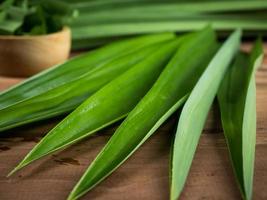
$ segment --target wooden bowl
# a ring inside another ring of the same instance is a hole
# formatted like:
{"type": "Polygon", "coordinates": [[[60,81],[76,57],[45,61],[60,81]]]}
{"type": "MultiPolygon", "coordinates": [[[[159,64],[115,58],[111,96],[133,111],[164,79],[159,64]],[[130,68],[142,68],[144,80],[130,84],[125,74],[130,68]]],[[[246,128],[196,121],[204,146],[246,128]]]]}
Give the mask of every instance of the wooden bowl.
{"type": "Polygon", "coordinates": [[[45,35],[31,36],[0,36],[0,75],[4,76],[8,76],[23,77],[30,76],[39,72],[56,64],[58,64],[64,61],[68,58],[70,52],[71,42],[71,32],[69,28],[65,27],[64,26],[63,30],[55,33],[45,35]]]}

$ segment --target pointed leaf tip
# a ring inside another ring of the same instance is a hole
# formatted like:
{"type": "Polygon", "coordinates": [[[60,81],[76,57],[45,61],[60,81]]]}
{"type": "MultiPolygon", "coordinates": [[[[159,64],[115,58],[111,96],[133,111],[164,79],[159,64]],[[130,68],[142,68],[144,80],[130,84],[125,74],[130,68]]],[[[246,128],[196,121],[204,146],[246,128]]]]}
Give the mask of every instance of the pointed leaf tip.
{"type": "Polygon", "coordinates": [[[7,178],[11,176],[21,169],[25,166],[28,165],[22,161],[22,162],[19,163],[14,169],[10,171],[6,177],[7,177],[7,178]]]}
{"type": "MultiPolygon", "coordinates": [[[[147,94],[131,112],[125,120],[116,131],[106,145],[91,164],[73,190],[70,196],[71,198],[74,194],[83,195],[97,185],[115,170],[141,146],[167,118],[166,113],[170,114],[168,111],[171,106],[179,99],[177,106],[180,107],[183,98],[188,98],[184,96],[191,91],[200,76],[205,69],[209,61],[214,54],[217,47],[214,32],[206,29],[186,37],[179,48],[160,75],[160,76],[147,94]],[[202,44],[202,48],[195,49],[194,47],[202,44]],[[185,88],[183,84],[186,80],[188,82],[185,88]],[[195,59],[187,59],[193,55],[195,59]],[[151,119],[151,114],[153,111],[153,116],[151,119]],[[173,87],[168,86],[173,85],[173,87]]],[[[174,108],[176,111],[177,107],[174,108]]]]}
{"type": "Polygon", "coordinates": [[[182,110],[178,124],[173,147],[171,178],[172,177],[170,192],[170,199],[173,200],[178,199],[181,193],[187,178],[198,142],[205,123],[206,118],[209,110],[216,95],[218,89],[226,71],[227,71],[228,67],[239,48],[240,43],[241,31],[238,29],[228,38],[218,51],[210,62],[207,68],[201,76],[192,91],[182,110]]]}

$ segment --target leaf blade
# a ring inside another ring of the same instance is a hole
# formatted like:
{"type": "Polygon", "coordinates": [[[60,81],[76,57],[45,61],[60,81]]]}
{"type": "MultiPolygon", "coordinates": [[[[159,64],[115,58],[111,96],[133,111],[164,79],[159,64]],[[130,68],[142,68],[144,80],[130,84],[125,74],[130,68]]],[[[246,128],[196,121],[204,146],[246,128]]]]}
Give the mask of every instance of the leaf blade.
{"type": "Polygon", "coordinates": [[[256,103],[255,72],[262,60],[263,54],[263,50],[261,42],[258,40],[255,44],[253,49],[250,55],[244,53],[240,53],[226,75],[223,81],[220,89],[218,93],[218,97],[221,113],[221,117],[224,133],[229,150],[232,164],[242,195],[245,199],[251,199],[252,197],[254,159],[256,135],[256,109],[255,107],[256,103]]]}
{"type": "MultiPolygon", "coordinates": [[[[202,72],[208,61],[217,47],[214,32],[209,28],[206,29],[195,34],[194,37],[190,38],[183,43],[162,73],[156,82],[147,94],[131,112],[115,133],[90,166],[69,196],[69,199],[76,199],[87,192],[117,168],[155,131],[153,127],[159,121],[162,123],[161,119],[176,102],[181,105],[180,101],[185,97],[193,86],[198,77],[202,72]],[[188,60],[188,55],[196,55],[195,60],[188,60]],[[194,49],[198,44],[202,44],[202,49],[194,49]],[[208,39],[209,39],[206,43],[202,43],[208,39]],[[191,81],[189,81],[189,76],[191,81]]],[[[167,120],[164,116],[163,120],[167,120]]]]}
{"type": "Polygon", "coordinates": [[[180,42],[180,38],[175,41],[177,42],[170,41],[165,44],[159,44],[154,47],[155,53],[151,55],[142,62],[137,64],[120,76],[105,86],[84,102],[73,112],[68,116],[46,135],[10,174],[36,160],[50,153],[68,146],[94,133],[100,128],[120,119],[130,111],[151,86],[155,80],[170,56],[180,42]]]}
{"type": "Polygon", "coordinates": [[[184,106],[180,116],[177,129],[173,148],[172,165],[171,177],[172,177],[170,193],[170,199],[174,200],[178,198],[181,192],[191,165],[196,147],[210,107],[217,92],[220,83],[229,64],[239,47],[240,44],[241,30],[236,30],[223,45],[216,54],[209,64],[207,68],[198,81],[184,106]]]}
{"type": "Polygon", "coordinates": [[[34,76],[28,79],[21,84],[16,85],[9,89],[0,93],[0,107],[1,109],[12,103],[16,102],[18,98],[23,99],[26,97],[30,97],[39,90],[43,91],[51,88],[50,84],[52,83],[57,86],[59,83],[64,84],[66,78],[73,80],[87,72],[101,66],[105,63],[119,56],[115,54],[122,55],[128,52],[134,52],[128,50],[134,48],[135,50],[147,45],[166,40],[174,38],[174,34],[170,33],[164,33],[162,34],[155,34],[138,37],[131,39],[116,42],[98,49],[78,56],[70,60],[69,62],[57,65],[34,76]],[[88,71],[88,66],[91,68],[88,71]],[[16,94],[17,91],[20,94],[16,94]]]}
{"type": "Polygon", "coordinates": [[[119,45],[112,45],[101,49],[92,54],[81,56],[47,72],[42,73],[6,92],[1,95],[0,106],[3,106],[0,110],[0,131],[6,130],[17,126],[39,120],[53,117],[70,111],[74,109],[87,98],[113,79],[153,52],[153,44],[170,39],[174,38],[174,34],[161,34],[163,35],[146,36],[142,38],[133,39],[127,42],[120,42],[119,45]],[[87,64],[91,65],[92,70],[88,69],[87,64]],[[122,55],[113,54],[120,51],[122,55]],[[126,50],[127,46],[130,50],[126,50]],[[83,65],[77,67],[78,64],[83,65]],[[105,58],[109,59],[106,62],[105,58]],[[101,54],[103,53],[110,53],[108,54],[101,54]]]}
{"type": "Polygon", "coordinates": [[[131,22],[121,22],[106,24],[99,24],[81,27],[73,27],[73,40],[86,39],[98,39],[115,36],[126,36],[138,34],[158,33],[163,31],[185,32],[189,31],[193,31],[201,29],[209,24],[211,24],[213,28],[219,31],[232,30],[237,28],[241,28],[247,31],[252,31],[254,30],[263,31],[267,29],[267,25],[264,20],[253,20],[244,19],[246,20],[239,19],[225,20],[221,19],[197,20],[198,19],[190,20],[185,20],[173,21],[160,21],[138,22],[139,23],[131,22]]]}

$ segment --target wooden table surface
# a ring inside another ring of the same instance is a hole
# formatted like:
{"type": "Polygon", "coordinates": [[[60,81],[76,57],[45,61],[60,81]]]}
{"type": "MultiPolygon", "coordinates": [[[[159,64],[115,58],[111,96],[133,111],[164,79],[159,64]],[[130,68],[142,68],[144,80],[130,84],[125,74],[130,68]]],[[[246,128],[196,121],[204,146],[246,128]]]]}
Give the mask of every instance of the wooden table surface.
{"type": "MultiPolygon", "coordinates": [[[[39,199],[52,200],[64,200],[81,176],[89,164],[108,140],[110,136],[118,125],[113,126],[101,131],[97,134],[59,153],[54,154],[34,163],[10,178],[5,177],[8,172],[21,160],[40,139],[47,132],[61,119],[56,119],[20,128],[15,129],[0,135],[0,200],[35,200],[39,199]]],[[[109,177],[81,199],[114,200],[163,200],[168,199],[169,192],[168,177],[168,168],[170,143],[177,121],[177,114],[175,114],[127,161],[109,177]]],[[[203,199],[228,200],[232,200],[241,199],[234,177],[220,123],[218,108],[213,106],[202,135],[198,147],[184,190],[180,199],[185,200],[203,199]]],[[[263,65],[259,70],[257,74],[257,113],[258,117],[257,126],[257,138],[254,185],[254,192],[253,199],[262,200],[267,199],[267,55],[263,65]]],[[[0,91],[20,81],[19,79],[2,78],[0,80],[0,91]]],[[[244,48],[249,48],[249,45],[244,45],[244,48]]]]}

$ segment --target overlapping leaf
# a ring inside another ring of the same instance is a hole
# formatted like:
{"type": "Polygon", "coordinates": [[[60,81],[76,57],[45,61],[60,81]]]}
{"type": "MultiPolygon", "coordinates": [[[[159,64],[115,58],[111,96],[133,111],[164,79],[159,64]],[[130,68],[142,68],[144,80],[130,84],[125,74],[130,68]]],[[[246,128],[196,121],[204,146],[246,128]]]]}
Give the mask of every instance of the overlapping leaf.
{"type": "Polygon", "coordinates": [[[77,16],[77,11],[70,4],[60,0],[22,0],[5,0],[0,2],[0,33],[3,35],[38,35],[52,33],[62,30],[63,27],[67,25],[70,20],[75,16],[77,16]]]}
{"type": "Polygon", "coordinates": [[[201,132],[204,126],[205,120],[208,114],[208,112],[216,95],[217,91],[231,61],[234,57],[239,48],[240,43],[241,31],[237,30],[227,40],[218,51],[197,83],[185,104],[181,113],[173,147],[171,174],[171,184],[170,199],[174,200],[178,198],[182,190],[191,165],[201,132]]]}
{"type": "Polygon", "coordinates": [[[5,130],[23,124],[55,116],[72,110],[77,107],[80,103],[95,92],[104,85],[131,67],[136,63],[140,61],[153,52],[156,48],[152,44],[174,38],[174,34],[162,34],[156,35],[144,36],[107,46],[88,54],[82,55],[52,69],[48,70],[5,92],[0,95],[0,131],[5,130]]]}
{"type": "Polygon", "coordinates": [[[260,31],[267,31],[266,16],[267,4],[265,0],[234,0],[236,1],[222,0],[218,1],[206,0],[202,1],[186,0],[179,1],[171,0],[162,1],[158,0],[135,0],[85,1],[53,0],[31,0],[27,1],[17,0],[5,0],[0,9],[0,32],[3,34],[43,34],[55,32],[61,30],[63,26],[69,25],[73,33],[73,49],[87,48],[111,41],[115,38],[137,34],[152,33],[166,31],[173,31],[180,32],[197,30],[208,23],[212,24],[215,29],[223,32],[232,30],[238,27],[242,28],[249,34],[255,35],[260,31]],[[233,16],[232,13],[237,13],[237,17],[233,16]],[[18,13],[24,13],[22,16],[18,13]],[[21,4],[25,6],[17,6],[21,4]],[[208,15],[203,17],[203,14],[208,15]]]}
{"type": "Polygon", "coordinates": [[[24,1],[20,1],[21,5],[17,7],[15,7],[13,6],[14,2],[14,0],[7,0],[5,1],[0,3],[0,34],[2,35],[6,35],[13,34],[23,23],[23,21],[28,11],[25,4],[27,3],[24,1]]]}
{"type": "Polygon", "coordinates": [[[262,60],[263,56],[263,51],[261,42],[257,41],[250,55],[240,52],[235,61],[228,71],[223,81],[220,89],[218,93],[218,96],[221,113],[222,123],[232,162],[236,177],[244,199],[252,199],[252,198],[254,163],[256,132],[256,96],[255,77],[255,72],[262,60]]]}
{"type": "Polygon", "coordinates": [[[26,81],[21,84],[15,86],[8,90],[1,93],[0,104],[1,109],[21,101],[25,99],[44,92],[66,83],[70,81],[75,80],[86,73],[102,67],[107,63],[119,57],[135,51],[141,48],[155,43],[174,38],[174,35],[170,33],[164,34],[156,34],[138,37],[131,39],[116,42],[98,49],[80,55],[75,57],[64,63],[51,68],[26,80],[26,81]]]}
{"type": "Polygon", "coordinates": [[[238,19],[233,19],[229,20],[221,19],[214,19],[210,18],[210,20],[202,21],[197,19],[191,20],[167,21],[160,21],[138,22],[121,22],[106,24],[98,24],[89,26],[73,27],[73,39],[95,39],[108,37],[133,35],[136,34],[142,34],[155,33],[167,31],[182,32],[198,30],[200,29],[208,23],[212,24],[213,28],[220,31],[229,30],[235,29],[236,27],[240,27],[249,31],[252,31],[256,29],[263,30],[267,30],[267,25],[264,20],[257,20],[259,21],[244,19],[246,20],[238,19]]]}
{"type": "MultiPolygon", "coordinates": [[[[203,31],[178,39],[172,34],[162,34],[142,37],[113,44],[78,57],[44,72],[9,90],[0,94],[0,131],[31,122],[51,117],[68,112],[80,106],[49,133],[25,158],[13,172],[46,155],[66,147],[94,133],[98,130],[130,114],[125,120],[85,173],[68,198],[77,199],[91,189],[116,169],[144,143],[167,118],[188,99],[181,113],[173,148],[171,171],[171,200],[178,198],[184,185],[208,111],[223,79],[218,95],[223,126],[235,173],[244,199],[252,199],[252,190],[256,132],[255,83],[254,73],[262,57],[261,44],[257,42],[251,54],[239,53],[224,79],[226,70],[238,49],[240,32],[236,31],[223,45],[208,66],[208,63],[217,48],[214,33],[208,28],[203,31]],[[176,54],[166,68],[160,73],[179,44],[180,46],[176,54]]],[[[224,31],[240,27],[250,31],[266,30],[266,1],[260,0],[216,1],[208,0],[204,2],[185,1],[177,2],[170,0],[165,2],[148,0],[115,0],[105,1],[93,0],[89,2],[80,0],[74,2],[64,0],[72,4],[65,7],[52,1],[48,4],[44,1],[50,12],[65,14],[77,7],[82,13],[72,25],[74,48],[93,46],[111,41],[115,38],[138,34],[167,31],[188,31],[201,28],[208,22],[217,30],[224,31]],[[237,13],[231,11],[243,11],[237,13]]],[[[10,34],[21,26],[21,19],[26,16],[22,8],[20,12],[10,12],[13,18],[5,22],[8,12],[0,12],[0,28],[4,34],[10,34]]],[[[38,22],[37,28],[28,33],[40,33],[47,28],[38,22]]],[[[13,1],[9,0],[0,10],[11,5],[13,1]]],[[[39,1],[32,0],[31,0],[39,5],[39,1]]],[[[36,16],[31,17],[35,22],[36,16]]],[[[42,18],[43,14],[37,13],[42,18]]]]}
{"type": "Polygon", "coordinates": [[[15,170],[17,170],[35,160],[50,153],[63,148],[80,140],[85,137],[91,135],[100,129],[124,117],[131,110],[150,88],[176,49],[178,44],[181,42],[182,38],[174,40],[165,43],[155,44],[154,53],[153,53],[141,62],[137,64],[117,78],[112,81],[97,92],[84,102],[75,110],[45,136],[40,142],[24,159],[15,170]]]}
{"type": "Polygon", "coordinates": [[[181,106],[187,95],[191,90],[216,50],[217,45],[214,32],[209,28],[206,29],[194,34],[194,37],[190,37],[184,40],[177,52],[168,64],[156,82],[147,94],[130,113],[129,115],[117,130],[103,149],[87,170],[70,195],[68,199],[77,199],[91,189],[111,173],[126,160],[129,156],[133,154],[135,150],[147,140],[154,132],[166,119],[169,114],[174,111],[172,107],[176,108],[181,106]]]}
{"type": "Polygon", "coordinates": [[[183,32],[187,31],[198,30],[207,24],[212,24],[213,28],[219,31],[220,34],[224,35],[237,28],[243,28],[245,35],[257,35],[260,31],[267,31],[266,20],[267,1],[263,0],[237,0],[233,1],[225,0],[218,1],[206,0],[202,1],[184,0],[180,1],[170,0],[163,1],[155,0],[131,0],[123,1],[119,0],[105,1],[99,1],[82,1],[68,2],[80,11],[80,15],[70,24],[73,32],[73,48],[76,49],[99,45],[114,40],[115,38],[147,33],[167,31],[183,32]]]}
{"type": "Polygon", "coordinates": [[[70,2],[73,6],[81,11],[81,13],[87,13],[88,9],[92,9],[90,13],[96,12],[100,13],[101,12],[107,12],[111,9],[115,10],[117,9],[122,10],[126,12],[152,12],[156,11],[164,15],[164,12],[168,12],[187,11],[191,13],[194,12],[209,12],[213,13],[218,12],[222,13],[223,12],[255,10],[259,10],[266,9],[267,5],[266,1],[262,0],[237,0],[233,1],[225,0],[216,1],[212,0],[206,0],[202,1],[190,0],[186,1],[186,0],[181,1],[169,0],[164,1],[156,0],[142,0],[128,1],[115,0],[111,1],[100,1],[70,2]],[[108,3],[110,5],[110,9],[107,9],[106,7],[108,3]]]}

